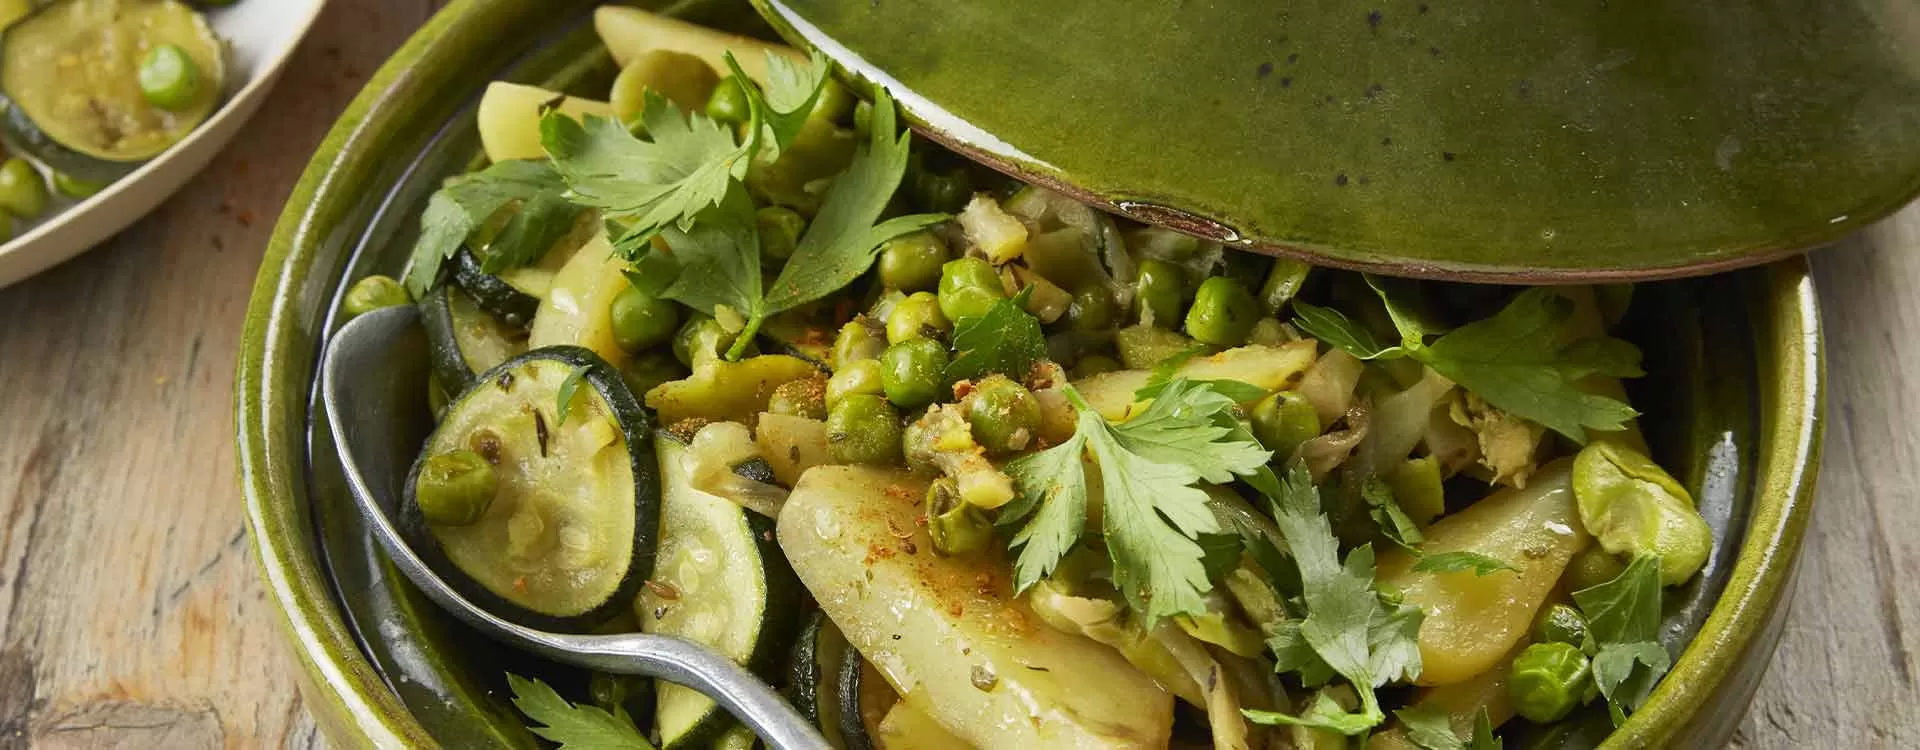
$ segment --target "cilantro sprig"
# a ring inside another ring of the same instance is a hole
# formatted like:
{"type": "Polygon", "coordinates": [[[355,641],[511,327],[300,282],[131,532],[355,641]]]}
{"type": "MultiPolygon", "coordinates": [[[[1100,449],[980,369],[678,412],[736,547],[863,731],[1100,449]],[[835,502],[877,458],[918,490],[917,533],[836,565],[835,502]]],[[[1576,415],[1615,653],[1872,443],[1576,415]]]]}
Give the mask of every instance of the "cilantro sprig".
{"type": "Polygon", "coordinates": [[[482,270],[493,273],[535,262],[547,248],[571,231],[582,208],[563,197],[568,186],[551,164],[543,161],[506,161],[449,182],[431,196],[421,218],[421,232],[413,248],[405,285],[416,298],[424,296],[436,280],[443,262],[465,245],[477,241],[495,218],[508,210],[513,212],[487,245],[482,270]]]}
{"type": "Polygon", "coordinates": [[[1005,524],[1024,522],[1011,543],[1020,550],[1015,565],[1016,587],[1022,591],[1052,572],[1083,534],[1090,500],[1087,459],[1091,459],[1102,487],[1102,535],[1114,568],[1114,580],[1131,607],[1150,623],[1167,616],[1206,612],[1205,594],[1212,589],[1207,562],[1220,528],[1197,481],[1223,482],[1263,469],[1271,454],[1241,431],[1223,426],[1218,418],[1235,404],[1206,384],[1176,378],[1139,414],[1120,424],[1109,424],[1069,385],[1065,393],[1078,413],[1075,435],[1058,446],[1017,459],[1006,467],[1019,495],[1002,513],[1005,524]]]}
{"type": "Polygon", "coordinates": [[[1640,377],[1640,352],[1628,342],[1603,335],[1572,339],[1569,323],[1574,311],[1572,301],[1552,288],[1536,287],[1521,293],[1493,317],[1464,325],[1427,342],[1432,330],[1420,318],[1402,309],[1376,284],[1402,340],[1395,344],[1382,343],[1373,333],[1336,310],[1295,301],[1296,325],[1309,335],[1363,359],[1413,358],[1504,411],[1544,426],[1583,444],[1589,430],[1620,430],[1639,413],[1619,400],[1581,390],[1577,383],[1586,376],[1640,377]]]}
{"type": "Polygon", "coordinates": [[[1586,616],[1598,649],[1592,661],[1592,674],[1599,691],[1606,699],[1615,724],[1624,721],[1627,710],[1636,708],[1643,703],[1657,681],[1671,666],[1671,657],[1658,640],[1661,617],[1661,590],[1659,556],[1642,555],[1637,557],[1613,580],[1572,593],[1575,602],[1586,616]]]}
{"type": "MultiPolygon", "coordinates": [[[[614,249],[633,263],[645,263],[655,254],[650,239],[661,236],[680,271],[662,295],[719,318],[723,306],[746,322],[728,357],[738,359],[765,318],[826,296],[850,284],[871,266],[879,246],[887,240],[947,219],[943,214],[918,214],[879,220],[905,174],[911,134],[897,132],[893,99],[883,90],[877,91],[869,143],[860,148],[826,193],[821,206],[778,277],[766,284],[761,271],[761,246],[751,204],[742,183],[755,159],[771,158],[789,145],[811,112],[826,78],[826,61],[816,55],[810,68],[804,70],[785,60],[770,57],[767,89],[746,86],[751,115],[743,138],[699,113],[684,113],[666,99],[648,93],[641,117],[651,141],[638,139],[614,121],[591,117],[580,123],[552,114],[542,120],[542,142],[575,199],[597,208],[626,226],[614,249]]],[[[736,61],[728,58],[728,66],[745,81],[736,61]]]]}
{"type": "Polygon", "coordinates": [[[1351,549],[1343,562],[1339,555],[1339,542],[1321,508],[1321,499],[1306,468],[1297,464],[1289,470],[1270,499],[1276,523],[1287,542],[1300,578],[1305,618],[1287,620],[1270,640],[1278,672],[1299,672],[1304,684],[1320,684],[1337,674],[1347,679],[1359,697],[1360,709],[1351,713],[1324,696],[1297,715],[1246,710],[1247,717],[1256,723],[1305,726],[1350,735],[1362,734],[1386,720],[1374,689],[1392,681],[1417,679],[1422,667],[1417,638],[1423,616],[1418,608],[1384,598],[1374,587],[1374,555],[1370,544],[1351,549]]]}
{"type": "Polygon", "coordinates": [[[612,713],[591,705],[569,703],[549,686],[541,681],[507,673],[507,681],[513,694],[512,703],[522,713],[542,726],[528,726],[529,731],[558,745],[560,750],[607,750],[611,748],[632,748],[640,750],[653,750],[653,746],[624,709],[616,706],[612,713]]]}

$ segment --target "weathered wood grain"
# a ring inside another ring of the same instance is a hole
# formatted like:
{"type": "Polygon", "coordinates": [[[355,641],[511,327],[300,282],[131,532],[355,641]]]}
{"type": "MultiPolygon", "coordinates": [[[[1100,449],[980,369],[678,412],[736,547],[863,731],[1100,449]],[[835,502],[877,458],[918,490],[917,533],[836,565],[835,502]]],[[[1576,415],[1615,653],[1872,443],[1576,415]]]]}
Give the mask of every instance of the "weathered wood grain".
{"type": "MultiPolygon", "coordinates": [[[[153,215],[89,255],[0,293],[0,747],[319,747],[323,744],[299,702],[288,657],[244,539],[231,442],[231,375],[245,302],[271,223],[313,147],[363,79],[439,3],[434,0],[334,0],[261,114],[199,180],[153,215]]],[[[1920,746],[1920,404],[1920,329],[1920,205],[1819,256],[1815,264],[1828,326],[1830,421],[1819,505],[1803,561],[1792,619],[1774,665],[1734,745],[1747,748],[1920,746]]]]}
{"type": "Polygon", "coordinates": [[[1920,748],[1920,203],[1815,258],[1814,266],[1826,330],[1828,361],[1828,428],[1817,505],[1802,561],[1792,617],[1768,675],[1734,744],[1753,748],[1844,747],[1920,748]]]}
{"type": "Polygon", "coordinates": [[[333,0],[260,114],[206,172],[152,215],[96,250],[0,295],[0,747],[232,748],[317,746],[317,736],[296,695],[292,664],[248,550],[234,465],[231,386],[243,312],[272,223],[312,149],[366,77],[439,4],[428,0],[333,0]]]}

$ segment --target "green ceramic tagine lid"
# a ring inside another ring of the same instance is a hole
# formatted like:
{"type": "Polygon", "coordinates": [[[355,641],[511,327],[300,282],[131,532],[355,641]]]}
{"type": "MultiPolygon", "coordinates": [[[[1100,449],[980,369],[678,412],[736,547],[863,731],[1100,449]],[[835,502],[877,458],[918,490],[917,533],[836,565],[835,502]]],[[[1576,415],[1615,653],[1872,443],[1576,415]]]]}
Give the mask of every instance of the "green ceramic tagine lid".
{"type": "Polygon", "coordinates": [[[1401,0],[1274,2],[1192,0],[754,0],[789,41],[821,50],[855,77],[886,86],[923,134],[997,168],[1141,220],[1323,264],[1418,276],[1518,282],[1656,278],[1703,273],[1761,262],[1833,240],[1897,209],[1920,193],[1920,4],[1910,0],[1401,0]]]}

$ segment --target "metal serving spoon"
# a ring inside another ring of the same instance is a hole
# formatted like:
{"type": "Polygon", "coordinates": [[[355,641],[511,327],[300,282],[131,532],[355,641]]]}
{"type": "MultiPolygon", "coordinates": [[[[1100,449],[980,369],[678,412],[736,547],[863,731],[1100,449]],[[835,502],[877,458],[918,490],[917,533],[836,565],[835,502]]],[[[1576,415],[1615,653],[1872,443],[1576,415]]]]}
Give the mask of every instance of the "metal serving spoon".
{"type": "Polygon", "coordinates": [[[392,521],[415,446],[401,444],[405,440],[390,427],[395,410],[420,409],[428,367],[425,338],[416,308],[404,305],[359,316],[336,333],[326,349],[322,366],[322,398],[349,488],[369,528],[396,567],[439,606],[495,640],[554,661],[605,672],[655,677],[686,686],[713,698],[770,745],[781,750],[826,750],[830,747],[816,728],[765,683],[731,660],[699,644],[675,637],[649,634],[585,635],[551,633],[510,623],[469,602],[432,571],[402,539],[392,521]]]}

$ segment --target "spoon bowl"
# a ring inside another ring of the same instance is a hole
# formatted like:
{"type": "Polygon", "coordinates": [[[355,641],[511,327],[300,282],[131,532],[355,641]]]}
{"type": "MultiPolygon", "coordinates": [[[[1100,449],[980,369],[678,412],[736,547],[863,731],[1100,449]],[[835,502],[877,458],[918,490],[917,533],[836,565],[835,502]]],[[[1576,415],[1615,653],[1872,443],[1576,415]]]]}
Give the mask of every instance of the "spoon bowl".
{"type": "Polygon", "coordinates": [[[471,603],[452,588],[406,544],[393,521],[407,472],[406,460],[418,447],[404,444],[406,437],[390,428],[392,414],[407,410],[422,412],[427,408],[423,387],[428,371],[427,344],[416,307],[402,306],[377,311],[355,318],[336,333],[327,347],[322,364],[322,400],[350,492],[370,531],[398,570],[438,606],[490,638],[553,661],[604,672],[660,678],[692,688],[715,700],[773,747],[783,750],[825,750],[829,747],[819,732],[777,693],[741,666],[712,650],[682,638],[642,633],[603,635],[559,634],[516,625],[471,603]]]}

